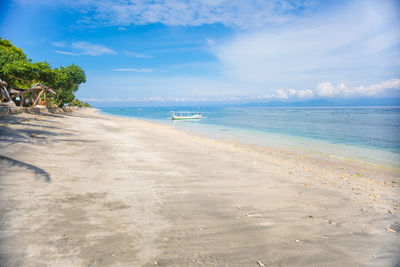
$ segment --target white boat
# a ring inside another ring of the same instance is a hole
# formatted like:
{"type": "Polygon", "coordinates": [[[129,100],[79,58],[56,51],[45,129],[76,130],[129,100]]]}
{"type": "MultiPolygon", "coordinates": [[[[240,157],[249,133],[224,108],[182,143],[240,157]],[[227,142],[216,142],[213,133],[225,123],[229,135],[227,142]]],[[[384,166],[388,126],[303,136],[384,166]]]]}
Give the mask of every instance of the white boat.
{"type": "Polygon", "coordinates": [[[172,120],[193,120],[200,119],[202,116],[202,114],[198,113],[194,113],[185,111],[177,112],[172,111],[172,117],[171,115],[172,120]]]}

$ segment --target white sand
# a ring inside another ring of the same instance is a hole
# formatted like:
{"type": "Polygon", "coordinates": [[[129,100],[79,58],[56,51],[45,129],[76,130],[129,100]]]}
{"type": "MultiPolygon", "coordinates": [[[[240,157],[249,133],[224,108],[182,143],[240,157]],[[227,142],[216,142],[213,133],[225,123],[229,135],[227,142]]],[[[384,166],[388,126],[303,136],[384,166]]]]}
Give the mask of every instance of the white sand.
{"type": "Polygon", "coordinates": [[[352,162],[268,148],[259,148],[198,137],[174,130],[167,126],[126,118],[119,118],[96,114],[90,109],[63,115],[20,115],[1,119],[0,138],[0,266],[185,266],[198,265],[259,266],[258,261],[266,266],[395,266],[400,264],[400,186],[399,171],[352,162]]]}

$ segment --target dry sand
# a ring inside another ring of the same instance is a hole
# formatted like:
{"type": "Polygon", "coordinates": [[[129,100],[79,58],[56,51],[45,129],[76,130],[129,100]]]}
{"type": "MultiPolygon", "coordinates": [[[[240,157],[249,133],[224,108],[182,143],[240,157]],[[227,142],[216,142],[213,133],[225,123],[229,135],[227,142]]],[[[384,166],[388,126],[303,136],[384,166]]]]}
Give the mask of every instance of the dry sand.
{"type": "Polygon", "coordinates": [[[400,262],[400,182],[398,170],[289,151],[255,147],[192,136],[166,126],[132,119],[99,115],[88,109],[69,114],[55,115],[37,115],[23,114],[2,118],[0,131],[0,266],[236,266],[398,266],[400,262]]]}

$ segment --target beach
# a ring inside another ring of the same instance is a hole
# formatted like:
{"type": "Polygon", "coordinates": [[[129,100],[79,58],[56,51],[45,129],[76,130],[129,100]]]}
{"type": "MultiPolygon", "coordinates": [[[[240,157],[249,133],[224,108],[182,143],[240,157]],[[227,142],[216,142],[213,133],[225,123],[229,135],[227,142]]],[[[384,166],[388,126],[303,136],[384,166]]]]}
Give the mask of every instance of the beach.
{"type": "Polygon", "coordinates": [[[186,133],[165,125],[136,119],[111,116],[97,113],[94,109],[83,109],[71,113],[53,114],[21,114],[4,117],[0,120],[0,226],[0,266],[276,266],[400,266],[400,171],[396,169],[309,153],[207,138],[186,133]]]}

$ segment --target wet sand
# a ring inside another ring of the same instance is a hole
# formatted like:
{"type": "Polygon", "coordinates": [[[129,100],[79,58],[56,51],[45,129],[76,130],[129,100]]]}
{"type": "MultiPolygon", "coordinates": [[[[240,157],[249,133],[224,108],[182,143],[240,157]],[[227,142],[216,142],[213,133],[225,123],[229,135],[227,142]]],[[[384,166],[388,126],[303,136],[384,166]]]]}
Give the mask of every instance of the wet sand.
{"type": "Polygon", "coordinates": [[[0,266],[264,266],[400,266],[400,171],[381,167],[319,156],[297,151],[282,151],[270,148],[250,146],[189,135],[166,126],[138,120],[96,114],[91,108],[67,114],[20,114],[0,119],[0,266]]]}

